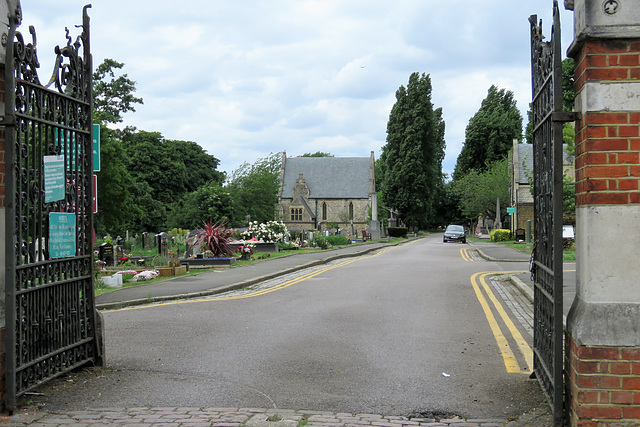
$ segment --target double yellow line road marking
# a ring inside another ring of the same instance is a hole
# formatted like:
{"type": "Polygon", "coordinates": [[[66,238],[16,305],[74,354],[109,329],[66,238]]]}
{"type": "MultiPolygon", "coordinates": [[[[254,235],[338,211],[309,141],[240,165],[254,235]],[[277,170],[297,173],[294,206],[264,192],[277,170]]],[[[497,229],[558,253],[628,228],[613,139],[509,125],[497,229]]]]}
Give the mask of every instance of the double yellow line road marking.
{"type": "Polygon", "coordinates": [[[467,248],[461,248],[460,251],[461,257],[462,257],[464,261],[474,261],[474,260],[470,254],[470,251],[472,251],[475,249],[467,248]]]}
{"type": "Polygon", "coordinates": [[[502,355],[508,373],[520,373],[527,374],[533,372],[533,351],[521,334],[487,283],[486,278],[493,275],[522,273],[526,271],[501,271],[497,272],[484,272],[476,273],[471,276],[471,283],[484,312],[502,355]],[[504,326],[508,331],[526,364],[526,369],[521,367],[508,339],[496,318],[492,309],[487,300],[487,298],[491,301],[504,326]]]}

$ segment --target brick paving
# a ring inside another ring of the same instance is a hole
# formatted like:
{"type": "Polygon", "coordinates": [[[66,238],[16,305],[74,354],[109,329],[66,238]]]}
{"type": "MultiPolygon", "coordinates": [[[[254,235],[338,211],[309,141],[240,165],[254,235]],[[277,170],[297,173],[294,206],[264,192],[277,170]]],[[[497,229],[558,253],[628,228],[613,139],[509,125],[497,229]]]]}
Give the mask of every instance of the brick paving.
{"type": "Polygon", "coordinates": [[[98,408],[81,411],[61,412],[22,411],[11,416],[0,416],[0,425],[20,427],[24,426],[43,427],[85,426],[89,427],[102,426],[120,426],[133,427],[137,426],[172,427],[182,426],[187,427],[209,426],[218,427],[355,427],[369,426],[382,427],[433,427],[437,426],[470,427],[490,427],[509,426],[514,427],[537,426],[547,426],[549,419],[548,410],[543,409],[536,413],[526,415],[517,420],[483,419],[462,419],[410,418],[398,416],[385,416],[377,414],[356,414],[298,410],[286,410],[255,408],[196,408],[164,407],[137,407],[135,408],[98,408]]]}

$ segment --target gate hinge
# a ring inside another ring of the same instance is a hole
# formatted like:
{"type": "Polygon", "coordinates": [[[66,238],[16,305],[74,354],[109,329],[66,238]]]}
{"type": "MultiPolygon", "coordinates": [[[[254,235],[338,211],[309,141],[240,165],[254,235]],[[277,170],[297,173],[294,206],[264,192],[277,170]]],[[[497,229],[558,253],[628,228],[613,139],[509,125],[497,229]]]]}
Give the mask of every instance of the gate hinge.
{"type": "Polygon", "coordinates": [[[15,116],[0,116],[0,126],[15,126],[16,121],[15,120],[15,116]]]}
{"type": "Polygon", "coordinates": [[[561,111],[563,112],[553,112],[552,115],[552,121],[555,122],[573,122],[581,119],[581,113],[579,112],[567,112],[561,111]]]}

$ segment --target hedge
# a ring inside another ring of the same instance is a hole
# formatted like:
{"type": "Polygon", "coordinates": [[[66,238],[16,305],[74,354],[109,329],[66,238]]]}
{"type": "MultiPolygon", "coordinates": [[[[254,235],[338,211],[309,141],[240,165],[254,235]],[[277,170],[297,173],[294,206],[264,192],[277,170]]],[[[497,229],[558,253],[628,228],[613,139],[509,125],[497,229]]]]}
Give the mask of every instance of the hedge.
{"type": "Polygon", "coordinates": [[[401,237],[405,238],[407,237],[408,229],[407,227],[389,227],[388,226],[387,231],[390,237],[401,237]]]}

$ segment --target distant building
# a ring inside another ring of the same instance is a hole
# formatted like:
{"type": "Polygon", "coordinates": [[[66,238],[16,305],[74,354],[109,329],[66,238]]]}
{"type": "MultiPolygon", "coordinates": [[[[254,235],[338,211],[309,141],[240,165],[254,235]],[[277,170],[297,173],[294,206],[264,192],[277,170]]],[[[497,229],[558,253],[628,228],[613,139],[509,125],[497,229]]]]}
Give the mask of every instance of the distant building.
{"type": "MultiPolygon", "coordinates": [[[[510,187],[511,203],[509,206],[515,207],[515,213],[511,215],[511,230],[514,231],[519,228],[526,229],[526,224],[528,220],[532,220],[532,231],[534,222],[534,204],[531,184],[530,182],[533,178],[534,168],[533,163],[534,161],[533,144],[518,144],[517,140],[514,139],[513,148],[509,156],[511,179],[510,187]]],[[[569,155],[563,149],[563,172],[565,176],[569,176],[574,180],[575,173],[574,164],[574,157],[569,155]]]]}
{"type": "Polygon", "coordinates": [[[370,217],[370,210],[375,191],[374,154],[369,157],[288,157],[283,152],[281,175],[281,183],[277,213],[281,220],[292,230],[328,230],[328,224],[336,223],[348,236],[357,237],[362,236],[362,232],[368,228],[367,222],[370,217]]]}

